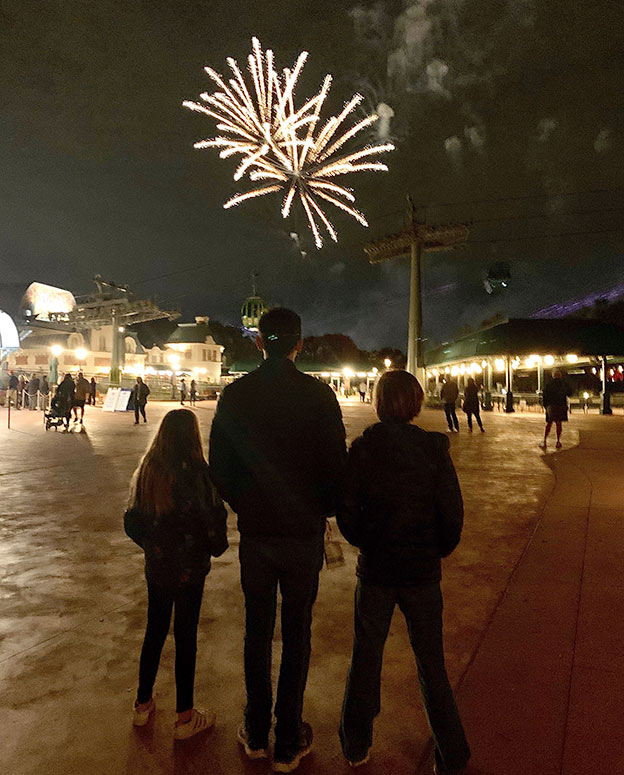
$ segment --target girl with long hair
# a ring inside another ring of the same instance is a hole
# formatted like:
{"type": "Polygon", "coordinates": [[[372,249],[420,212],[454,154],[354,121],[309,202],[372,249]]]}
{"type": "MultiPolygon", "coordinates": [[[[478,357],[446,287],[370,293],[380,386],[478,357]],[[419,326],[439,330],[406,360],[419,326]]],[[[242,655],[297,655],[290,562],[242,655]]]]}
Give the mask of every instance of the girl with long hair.
{"type": "Polygon", "coordinates": [[[214,712],[196,710],[193,699],[197,630],[205,579],[210,569],[210,556],[219,556],[228,548],[226,510],[211,482],[197,418],[190,410],[178,409],[166,414],[153,441],[133,476],[129,506],[124,519],[126,534],[144,550],[148,597],[147,626],[140,659],[138,692],[134,708],[133,725],[145,726],[155,708],[152,691],[158,669],[161,652],[170,627],[171,614],[174,609],[175,669],[177,716],[174,732],[175,739],[186,739],[212,726],[215,720],[214,712]]]}

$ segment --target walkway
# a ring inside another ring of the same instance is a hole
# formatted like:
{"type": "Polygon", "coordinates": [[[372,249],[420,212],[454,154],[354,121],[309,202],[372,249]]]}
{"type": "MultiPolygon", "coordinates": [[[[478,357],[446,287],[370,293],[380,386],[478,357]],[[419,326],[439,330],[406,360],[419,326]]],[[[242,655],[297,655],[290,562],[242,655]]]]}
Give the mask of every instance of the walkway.
{"type": "MultiPolygon", "coordinates": [[[[12,775],[68,775],[265,773],[268,765],[246,762],[234,740],[244,700],[242,680],[242,597],[239,589],[235,523],[231,520],[231,550],[216,562],[207,583],[200,628],[196,702],[215,706],[220,718],[211,734],[174,746],[171,735],[173,716],[172,643],[166,645],[156,689],[158,709],[154,723],[138,733],[129,724],[145,612],[141,554],[122,532],[121,519],[130,476],[159,419],[171,405],[153,403],[149,408],[150,424],[134,427],[131,416],[105,414],[87,407],[87,434],[44,433],[37,413],[21,412],[14,416],[14,430],[7,432],[0,410],[0,712],[4,721],[2,769],[12,775]]],[[[446,657],[474,753],[473,775],[623,773],[621,724],[624,549],[624,470],[624,417],[574,416],[566,429],[564,451],[544,456],[538,445],[543,423],[538,414],[485,415],[487,433],[454,435],[450,442],[466,500],[466,523],[461,546],[444,564],[446,657]]],[[[335,735],[350,650],[355,553],[345,546],[347,566],[322,573],[313,629],[313,654],[305,711],[316,732],[316,750],[299,768],[302,775],[347,772],[335,735]]],[[[431,773],[428,731],[420,705],[413,661],[402,617],[395,615],[385,655],[381,714],[377,722],[373,757],[362,775],[431,773]]],[[[351,439],[372,420],[370,407],[349,403],[342,406],[351,439]]],[[[422,423],[428,429],[444,430],[442,412],[425,412],[422,423]]],[[[196,409],[205,434],[212,420],[213,404],[196,409]]]]}
{"type": "Polygon", "coordinates": [[[624,686],[624,423],[617,418],[582,418],[579,446],[545,457],[555,476],[555,486],[546,503],[534,534],[513,575],[461,685],[458,699],[474,751],[474,772],[511,775],[579,775],[624,773],[624,731],[622,725],[624,686]]]}

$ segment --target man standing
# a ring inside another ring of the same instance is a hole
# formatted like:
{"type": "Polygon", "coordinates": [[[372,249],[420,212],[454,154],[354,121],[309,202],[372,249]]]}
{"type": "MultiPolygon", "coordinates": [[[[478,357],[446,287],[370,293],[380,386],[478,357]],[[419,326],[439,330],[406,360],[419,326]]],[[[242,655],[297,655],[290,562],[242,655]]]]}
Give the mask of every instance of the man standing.
{"type": "Polygon", "coordinates": [[[42,398],[42,407],[44,411],[47,411],[50,391],[50,386],[46,375],[43,374],[40,386],[40,391],[42,398]]]}
{"type": "Polygon", "coordinates": [[[40,389],[40,382],[38,377],[34,373],[28,383],[27,389],[28,399],[28,406],[31,411],[37,409],[38,398],[38,394],[40,389]]]}
{"type": "Polygon", "coordinates": [[[552,372],[553,379],[545,386],[543,393],[543,404],[545,408],[545,414],[546,424],[543,444],[541,445],[543,449],[547,449],[547,439],[554,422],[556,428],[556,448],[559,449],[562,447],[561,441],[562,423],[568,421],[568,407],[567,400],[569,395],[571,395],[571,391],[563,379],[562,372],[557,369],[552,372]]]}
{"type": "Polygon", "coordinates": [[[18,409],[20,408],[18,402],[18,389],[19,381],[13,370],[9,370],[8,398],[9,402],[12,402],[15,408],[18,409]]]}
{"type": "Polygon", "coordinates": [[[300,317],[288,309],[276,308],[264,314],[259,323],[258,348],[263,351],[265,362],[257,369],[224,388],[211,429],[210,464],[216,488],[239,516],[241,578],[246,610],[244,656],[247,703],[238,739],[251,759],[266,758],[272,711],[271,656],[278,583],[282,597],[281,619],[282,655],[275,711],[275,751],[273,769],[277,772],[292,772],[312,747],[312,728],[302,721],[303,696],[309,668],[311,615],[318,588],[318,575],[322,565],[325,518],[335,512],[338,486],[346,458],[345,432],[338,403],[332,390],[323,383],[299,372],[293,363],[302,346],[300,317]]]}
{"type": "Polygon", "coordinates": [[[184,377],[182,377],[180,384],[180,401],[181,405],[184,405],[184,403],[187,398],[187,386],[184,377]]]}
{"type": "Polygon", "coordinates": [[[147,423],[145,408],[150,391],[149,387],[145,384],[140,376],[138,376],[134,387],[132,393],[135,416],[135,424],[139,424],[139,412],[141,413],[144,423],[147,423]]]}
{"type": "Polygon", "coordinates": [[[459,431],[459,425],[456,413],[456,403],[459,393],[459,389],[457,383],[451,379],[447,379],[444,383],[440,395],[441,399],[444,404],[444,409],[448,426],[450,432],[459,431]]]}
{"type": "Polygon", "coordinates": [[[85,379],[82,372],[78,372],[75,388],[74,401],[73,405],[74,417],[75,422],[83,422],[85,402],[90,390],[90,385],[89,381],[85,379]],[[80,410],[80,420],[78,416],[78,410],[80,410]]]}

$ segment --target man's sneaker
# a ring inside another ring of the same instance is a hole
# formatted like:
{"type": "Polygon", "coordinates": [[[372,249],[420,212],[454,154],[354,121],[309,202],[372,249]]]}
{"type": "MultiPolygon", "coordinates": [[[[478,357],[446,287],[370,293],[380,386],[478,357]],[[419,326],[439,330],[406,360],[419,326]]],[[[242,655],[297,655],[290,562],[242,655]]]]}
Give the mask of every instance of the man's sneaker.
{"type": "Polygon", "coordinates": [[[266,747],[252,747],[244,721],[239,728],[237,734],[237,740],[243,747],[248,758],[254,760],[268,758],[268,752],[266,747]]]}
{"type": "Polygon", "coordinates": [[[362,759],[354,760],[348,760],[349,767],[356,768],[365,765],[370,759],[370,751],[367,751],[366,755],[362,759]]]}
{"type": "Polygon", "coordinates": [[[313,739],[313,734],[311,726],[303,721],[300,726],[299,741],[296,749],[285,750],[281,751],[277,745],[276,747],[273,764],[274,772],[289,773],[295,770],[298,766],[302,758],[312,751],[313,739]]]}

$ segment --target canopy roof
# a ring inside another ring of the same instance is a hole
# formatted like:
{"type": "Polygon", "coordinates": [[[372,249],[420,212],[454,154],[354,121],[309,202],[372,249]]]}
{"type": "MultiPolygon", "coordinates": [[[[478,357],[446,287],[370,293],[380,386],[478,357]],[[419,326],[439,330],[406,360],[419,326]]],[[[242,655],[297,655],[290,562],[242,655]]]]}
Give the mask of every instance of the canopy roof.
{"type": "Polygon", "coordinates": [[[573,353],[581,356],[624,355],[624,328],[597,320],[585,319],[513,319],[480,331],[439,347],[426,353],[425,362],[429,366],[488,356],[546,354],[558,355],[573,353]]]}

